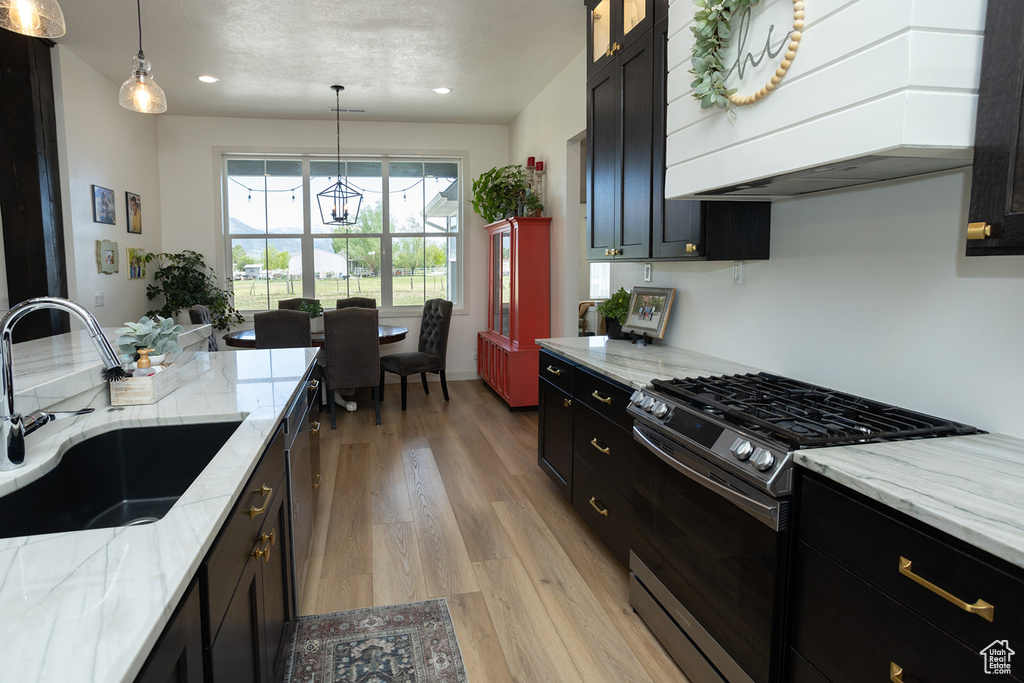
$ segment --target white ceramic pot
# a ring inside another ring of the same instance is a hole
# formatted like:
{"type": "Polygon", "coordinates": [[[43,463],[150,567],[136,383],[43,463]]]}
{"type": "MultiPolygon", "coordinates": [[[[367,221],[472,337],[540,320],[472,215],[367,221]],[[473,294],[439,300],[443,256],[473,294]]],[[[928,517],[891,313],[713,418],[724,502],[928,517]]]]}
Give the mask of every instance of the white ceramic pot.
{"type": "Polygon", "coordinates": [[[153,366],[159,365],[163,363],[167,356],[166,352],[165,354],[161,354],[157,355],[149,354],[149,358],[153,366]]]}
{"type": "Polygon", "coordinates": [[[319,316],[321,317],[311,318],[311,333],[324,333],[324,316],[319,316]]]}

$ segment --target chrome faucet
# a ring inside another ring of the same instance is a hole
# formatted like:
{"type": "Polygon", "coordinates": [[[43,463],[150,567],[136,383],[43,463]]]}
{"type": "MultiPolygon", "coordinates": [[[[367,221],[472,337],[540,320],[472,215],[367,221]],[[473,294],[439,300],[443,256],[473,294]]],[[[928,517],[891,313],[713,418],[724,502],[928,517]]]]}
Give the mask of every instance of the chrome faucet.
{"type": "Polygon", "coordinates": [[[0,364],[2,372],[3,403],[0,416],[0,448],[4,449],[0,457],[0,471],[13,469],[24,465],[25,455],[25,437],[46,423],[64,416],[86,414],[94,409],[65,412],[54,411],[37,413],[26,416],[16,412],[14,404],[12,334],[13,327],[25,315],[38,310],[50,308],[65,311],[78,317],[85,325],[103,361],[104,367],[104,378],[109,381],[123,379],[124,375],[118,356],[103,333],[94,316],[82,306],[68,299],[53,297],[41,297],[27,300],[11,308],[0,322],[0,364]]]}

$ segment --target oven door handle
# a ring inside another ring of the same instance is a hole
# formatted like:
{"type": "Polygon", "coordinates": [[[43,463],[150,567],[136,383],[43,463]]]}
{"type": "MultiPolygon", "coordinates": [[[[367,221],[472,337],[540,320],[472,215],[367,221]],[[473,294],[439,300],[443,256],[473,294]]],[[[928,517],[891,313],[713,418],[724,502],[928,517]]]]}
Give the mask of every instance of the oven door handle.
{"type": "Polygon", "coordinates": [[[685,465],[648,438],[641,430],[634,425],[633,429],[634,437],[669,466],[699,484],[719,494],[774,530],[779,531],[779,503],[769,505],[753,499],[685,465]]]}

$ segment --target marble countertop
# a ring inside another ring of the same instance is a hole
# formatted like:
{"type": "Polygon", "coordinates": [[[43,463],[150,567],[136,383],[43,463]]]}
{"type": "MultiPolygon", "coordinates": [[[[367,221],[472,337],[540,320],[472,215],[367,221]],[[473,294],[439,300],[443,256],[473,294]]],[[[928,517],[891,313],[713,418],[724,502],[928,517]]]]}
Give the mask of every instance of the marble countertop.
{"type": "Polygon", "coordinates": [[[537,339],[536,343],[543,348],[567,358],[623,384],[638,389],[650,384],[651,380],[760,372],[759,369],[699,353],[657,343],[645,347],[620,340],[609,340],[603,336],[537,339]]]}
{"type": "Polygon", "coordinates": [[[48,425],[27,438],[26,467],[0,474],[0,488],[17,487],[29,470],[33,480],[52,467],[72,444],[108,430],[125,427],[245,420],[229,440],[163,519],[150,525],[0,540],[0,653],[5,681],[104,683],[133,681],[215,538],[304,377],[315,361],[316,349],[281,349],[199,354],[181,369],[183,386],[155,405],[118,408],[100,407],[105,396],[97,393],[95,413],[48,425]],[[69,425],[59,430],[49,430],[63,422],[69,425]]]}
{"type": "MultiPolygon", "coordinates": [[[[1024,569],[1024,440],[997,434],[986,434],[800,450],[794,453],[795,463],[956,537],[1024,569]]],[[[676,348],[657,344],[645,347],[599,337],[537,339],[540,346],[634,388],[642,388],[654,378],[688,377],[755,372],[759,369],[676,348]]]]}
{"type": "Polygon", "coordinates": [[[1024,440],[996,433],[796,451],[796,463],[873,499],[967,542],[1024,569],[1024,440]]]}

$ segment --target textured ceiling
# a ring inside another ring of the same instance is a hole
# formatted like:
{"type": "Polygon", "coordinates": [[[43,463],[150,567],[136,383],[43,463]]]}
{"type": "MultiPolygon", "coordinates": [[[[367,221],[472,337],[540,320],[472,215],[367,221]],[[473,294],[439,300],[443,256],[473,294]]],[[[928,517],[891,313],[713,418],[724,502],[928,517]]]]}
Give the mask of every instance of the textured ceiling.
{"type": "MultiPolygon", "coordinates": [[[[343,114],[343,118],[388,121],[466,122],[506,124],[585,47],[585,9],[581,0],[233,0],[142,0],[143,46],[154,77],[168,95],[168,114],[301,119],[333,118],[334,94],[329,87],[333,82],[345,85],[341,107],[366,108],[366,114],[343,114]],[[196,81],[197,74],[217,75],[221,82],[209,86],[196,81]],[[441,97],[431,90],[440,86],[452,87],[453,93],[441,97]]],[[[138,45],[136,6],[134,0],[61,0],[68,33],[57,41],[117,85],[128,78],[138,45]]]]}

